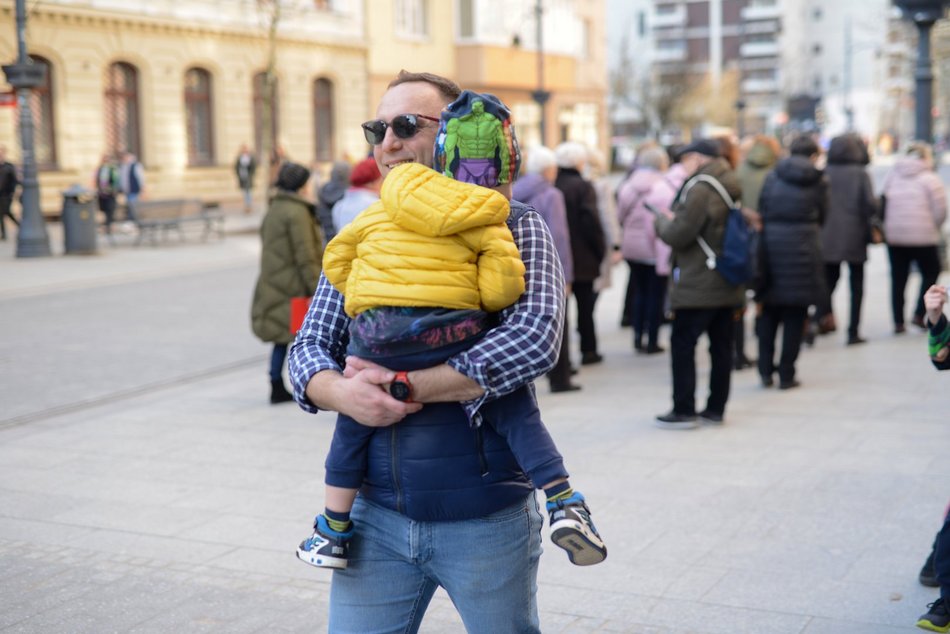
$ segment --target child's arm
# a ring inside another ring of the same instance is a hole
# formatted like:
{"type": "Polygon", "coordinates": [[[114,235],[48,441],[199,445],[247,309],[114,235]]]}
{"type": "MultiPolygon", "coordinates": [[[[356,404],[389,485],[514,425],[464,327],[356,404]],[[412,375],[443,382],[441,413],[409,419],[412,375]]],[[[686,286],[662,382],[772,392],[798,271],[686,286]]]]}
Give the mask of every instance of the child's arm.
{"type": "Polygon", "coordinates": [[[478,287],[482,308],[487,312],[497,312],[515,303],[525,290],[525,267],[509,230],[505,225],[485,227],[477,264],[478,287]]]}

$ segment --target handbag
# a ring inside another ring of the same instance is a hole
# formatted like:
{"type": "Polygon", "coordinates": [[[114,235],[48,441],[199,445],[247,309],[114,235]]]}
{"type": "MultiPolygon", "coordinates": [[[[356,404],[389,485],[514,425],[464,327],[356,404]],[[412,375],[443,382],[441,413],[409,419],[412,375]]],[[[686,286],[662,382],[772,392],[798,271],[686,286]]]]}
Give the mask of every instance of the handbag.
{"type": "Polygon", "coordinates": [[[290,307],[289,330],[291,334],[296,334],[302,326],[311,302],[311,297],[308,296],[304,297],[294,297],[290,298],[290,307]]]}

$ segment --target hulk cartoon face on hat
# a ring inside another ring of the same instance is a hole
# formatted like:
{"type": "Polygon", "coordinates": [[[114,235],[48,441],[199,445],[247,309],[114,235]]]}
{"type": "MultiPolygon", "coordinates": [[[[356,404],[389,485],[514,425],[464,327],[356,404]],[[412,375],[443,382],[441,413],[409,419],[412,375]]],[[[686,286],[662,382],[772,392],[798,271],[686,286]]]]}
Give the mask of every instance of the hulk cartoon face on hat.
{"type": "Polygon", "coordinates": [[[466,90],[442,111],[439,130],[437,135],[433,168],[445,175],[460,181],[488,187],[493,187],[511,183],[517,175],[520,168],[521,156],[508,108],[496,97],[488,93],[480,94],[466,90]]]}

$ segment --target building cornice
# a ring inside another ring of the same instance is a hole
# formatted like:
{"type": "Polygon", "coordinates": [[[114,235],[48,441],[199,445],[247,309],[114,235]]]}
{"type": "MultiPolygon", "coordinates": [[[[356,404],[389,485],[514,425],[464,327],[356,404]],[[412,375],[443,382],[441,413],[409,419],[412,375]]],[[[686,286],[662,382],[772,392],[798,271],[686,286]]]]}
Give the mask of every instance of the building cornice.
{"type": "MultiPolygon", "coordinates": [[[[171,18],[108,11],[86,8],[44,4],[38,4],[29,11],[30,23],[92,28],[135,30],[141,33],[182,36],[211,36],[258,43],[265,41],[268,37],[264,28],[256,29],[244,26],[218,25],[206,22],[188,22],[171,18]]],[[[364,37],[354,38],[348,35],[308,37],[298,34],[278,32],[278,40],[283,43],[292,43],[306,45],[318,45],[350,50],[361,54],[366,52],[367,44],[364,37]]],[[[5,4],[0,9],[0,16],[10,20],[14,20],[14,8],[5,4]]]]}

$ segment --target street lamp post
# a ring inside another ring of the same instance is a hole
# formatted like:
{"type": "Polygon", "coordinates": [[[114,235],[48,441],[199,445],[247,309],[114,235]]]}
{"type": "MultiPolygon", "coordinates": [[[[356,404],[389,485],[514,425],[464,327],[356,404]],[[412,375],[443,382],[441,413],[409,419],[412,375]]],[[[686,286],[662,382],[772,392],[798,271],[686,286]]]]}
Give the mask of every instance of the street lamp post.
{"type": "Polygon", "coordinates": [[[538,88],[532,92],[532,98],[538,105],[540,113],[539,127],[541,145],[546,145],[546,104],[552,94],[544,89],[544,62],[543,39],[543,24],[542,20],[543,14],[542,0],[536,0],[536,4],[535,8],[536,18],[537,54],[538,74],[538,88]]]}
{"type": "Polygon", "coordinates": [[[21,199],[22,215],[17,240],[16,257],[39,257],[51,255],[49,239],[39,205],[39,189],[34,148],[34,129],[31,102],[32,90],[43,82],[45,71],[43,66],[33,64],[27,54],[25,37],[26,21],[25,0],[16,0],[16,26],[18,45],[18,55],[16,63],[2,66],[8,83],[16,89],[20,131],[23,180],[21,188],[21,199]]]}
{"type": "Polygon", "coordinates": [[[916,84],[915,97],[915,138],[930,143],[932,139],[933,75],[931,54],[931,30],[935,22],[943,17],[948,0],[893,0],[895,5],[902,11],[904,17],[912,19],[918,28],[918,57],[914,75],[916,84]]]}
{"type": "Polygon", "coordinates": [[[736,110],[737,124],[737,135],[740,141],[744,138],[745,134],[744,123],[744,110],[746,107],[746,102],[740,97],[734,104],[736,110]]]}

